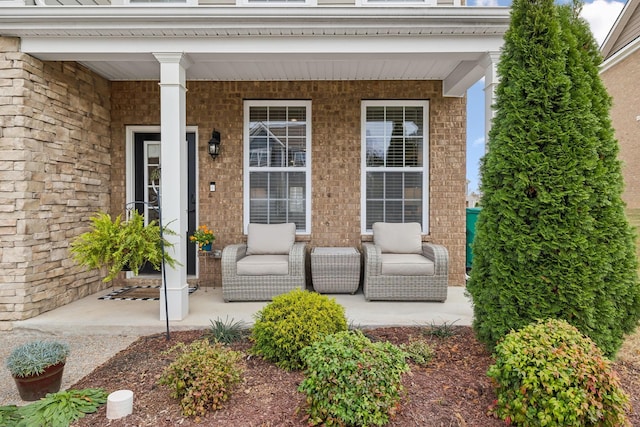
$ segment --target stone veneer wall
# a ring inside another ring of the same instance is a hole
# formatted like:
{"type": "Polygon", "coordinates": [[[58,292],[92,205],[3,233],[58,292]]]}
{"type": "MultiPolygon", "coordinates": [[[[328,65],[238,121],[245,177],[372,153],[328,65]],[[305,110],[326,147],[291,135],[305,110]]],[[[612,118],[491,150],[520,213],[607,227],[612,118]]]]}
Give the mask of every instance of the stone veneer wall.
{"type": "Polygon", "coordinates": [[[613,101],[611,112],[612,123],[615,130],[615,135],[618,140],[620,149],[619,157],[623,163],[623,175],[625,183],[623,198],[628,208],[636,210],[640,209],[640,151],[638,147],[638,135],[640,131],[640,108],[637,101],[640,97],[640,87],[637,81],[640,74],[640,49],[627,58],[602,73],[601,77],[613,101]]]}
{"type": "MultiPolygon", "coordinates": [[[[304,99],[312,101],[312,233],[307,239],[310,246],[360,246],[362,241],[371,239],[360,234],[360,155],[361,99],[430,99],[430,234],[424,239],[445,245],[450,253],[450,285],[465,285],[465,275],[466,98],[442,98],[440,81],[373,81],[203,82],[189,81],[187,85],[187,126],[198,126],[199,222],[214,228],[218,236],[214,248],[221,248],[228,244],[243,241],[243,99],[304,99]],[[213,161],[207,153],[206,147],[212,128],[219,130],[222,136],[221,155],[213,161]],[[209,193],[209,181],[216,181],[216,192],[209,193]]],[[[112,211],[122,211],[125,192],[125,131],[127,125],[160,125],[160,98],[158,82],[112,82],[112,112],[111,110],[113,140],[112,211]]],[[[213,282],[220,286],[219,261],[215,261],[213,282]]]]}
{"type": "Polygon", "coordinates": [[[0,37],[0,272],[0,329],[10,329],[11,321],[29,318],[105,288],[98,271],[87,271],[75,265],[68,251],[70,239],[86,230],[89,216],[97,210],[107,210],[110,205],[110,83],[77,63],[43,62],[20,52],[18,39],[0,37]]]}

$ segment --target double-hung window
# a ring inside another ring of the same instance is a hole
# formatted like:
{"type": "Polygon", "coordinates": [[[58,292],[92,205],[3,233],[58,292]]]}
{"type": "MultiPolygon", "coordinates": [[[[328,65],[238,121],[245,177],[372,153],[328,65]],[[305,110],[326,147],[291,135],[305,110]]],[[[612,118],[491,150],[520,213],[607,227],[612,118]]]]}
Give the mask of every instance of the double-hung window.
{"type": "Polygon", "coordinates": [[[244,101],[244,215],[245,231],[248,223],[261,223],[265,224],[295,222],[297,232],[301,234],[310,234],[311,204],[310,200],[311,174],[310,164],[311,142],[311,101],[244,101]]]}
{"type": "Polygon", "coordinates": [[[393,222],[398,223],[417,222],[422,225],[423,233],[428,233],[428,151],[428,101],[407,101],[362,101],[362,180],[362,233],[370,233],[374,222],[393,222]]]}

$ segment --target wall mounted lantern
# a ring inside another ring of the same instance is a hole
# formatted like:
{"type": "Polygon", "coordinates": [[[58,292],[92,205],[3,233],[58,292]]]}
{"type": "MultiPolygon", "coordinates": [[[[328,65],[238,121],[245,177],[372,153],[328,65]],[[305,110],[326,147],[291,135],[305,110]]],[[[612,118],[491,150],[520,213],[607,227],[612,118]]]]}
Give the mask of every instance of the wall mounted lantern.
{"type": "Polygon", "coordinates": [[[211,139],[208,142],[208,152],[212,158],[213,159],[215,159],[219,154],[220,150],[221,140],[220,133],[214,129],[212,133],[211,139]]]}

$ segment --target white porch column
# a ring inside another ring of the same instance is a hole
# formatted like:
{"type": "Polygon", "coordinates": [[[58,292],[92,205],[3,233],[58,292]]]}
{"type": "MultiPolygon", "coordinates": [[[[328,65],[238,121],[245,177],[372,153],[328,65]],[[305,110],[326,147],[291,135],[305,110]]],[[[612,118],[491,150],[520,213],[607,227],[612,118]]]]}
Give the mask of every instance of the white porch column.
{"type": "Polygon", "coordinates": [[[488,52],[483,61],[485,68],[485,85],[484,89],[485,93],[485,152],[488,151],[489,133],[492,126],[492,121],[495,115],[495,111],[492,106],[495,102],[495,93],[499,79],[497,72],[497,67],[500,57],[500,52],[488,52]]]}
{"type": "MultiPolygon", "coordinates": [[[[188,227],[187,216],[187,155],[186,132],[186,70],[190,64],[184,53],[153,53],[160,64],[161,124],[161,206],[163,225],[174,231],[176,236],[165,236],[174,246],[171,254],[181,265],[174,268],[167,266],[166,273],[166,285],[169,320],[183,320],[189,312],[189,300],[187,279],[186,236],[188,227]]],[[[166,321],[164,288],[160,291],[160,319],[166,321]]]]}

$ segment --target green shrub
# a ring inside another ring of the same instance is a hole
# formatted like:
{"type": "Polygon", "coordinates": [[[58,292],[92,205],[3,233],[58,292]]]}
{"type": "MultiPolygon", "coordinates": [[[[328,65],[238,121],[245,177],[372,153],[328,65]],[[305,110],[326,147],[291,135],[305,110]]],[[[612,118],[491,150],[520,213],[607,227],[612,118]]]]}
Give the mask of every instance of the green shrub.
{"type": "Polygon", "coordinates": [[[509,423],[518,426],[621,426],[628,425],[625,418],[628,398],[620,386],[616,375],[598,347],[587,337],[563,320],[550,319],[531,324],[516,332],[512,331],[496,347],[496,363],[489,368],[488,375],[496,381],[498,398],[494,413],[509,423]]]}
{"type": "Polygon", "coordinates": [[[223,403],[229,398],[232,388],[240,381],[242,370],[239,364],[241,353],[229,349],[218,343],[210,345],[207,339],[196,340],[188,346],[183,343],[179,343],[170,349],[166,353],[180,352],[177,358],[163,372],[159,380],[160,384],[168,386],[171,390],[172,397],[179,399],[183,415],[188,416],[203,416],[210,410],[216,410],[221,408],[223,403]]]}
{"type": "Polygon", "coordinates": [[[4,426],[25,427],[41,426],[46,427],[65,427],[89,413],[93,413],[107,401],[107,392],[100,388],[90,388],[81,390],[70,390],[47,394],[44,398],[24,406],[6,406],[0,407],[0,425],[4,426]]]}
{"type": "Polygon", "coordinates": [[[434,352],[432,348],[426,340],[422,339],[411,339],[408,344],[402,344],[398,347],[406,353],[408,358],[414,363],[420,366],[424,366],[428,365],[434,356],[434,352]]]}
{"type": "Polygon", "coordinates": [[[241,340],[245,335],[247,328],[243,321],[235,321],[227,317],[224,321],[218,317],[215,321],[211,321],[211,325],[205,335],[205,336],[209,341],[211,343],[219,342],[225,344],[230,344],[241,340]]]}
{"type": "Polygon", "coordinates": [[[410,371],[405,359],[406,354],[393,344],[386,342],[373,343],[358,330],[342,332],[326,336],[300,352],[306,366],[305,377],[298,390],[307,394],[309,425],[324,424],[328,426],[335,425],[361,426],[386,424],[396,411],[404,389],[401,382],[401,374],[410,371]]]}
{"type": "Polygon", "coordinates": [[[304,290],[296,290],[277,296],[257,314],[251,338],[254,342],[253,352],[275,363],[283,369],[292,370],[304,368],[299,353],[299,351],[326,335],[347,330],[347,323],[343,307],[336,302],[326,296],[304,290]]]}
{"type": "Polygon", "coordinates": [[[564,318],[591,338],[608,357],[613,357],[623,342],[624,335],[633,332],[640,318],[640,286],[633,232],[626,219],[622,197],[623,181],[617,143],[609,115],[611,101],[599,76],[600,52],[587,23],[578,16],[581,1],[557,2],[550,0],[513,0],[510,21],[498,66],[499,83],[496,88],[495,115],[487,143],[487,153],[481,164],[482,210],[478,217],[472,248],[473,263],[466,289],[473,298],[473,325],[478,339],[491,348],[510,331],[519,329],[541,318],[564,318]]]}

